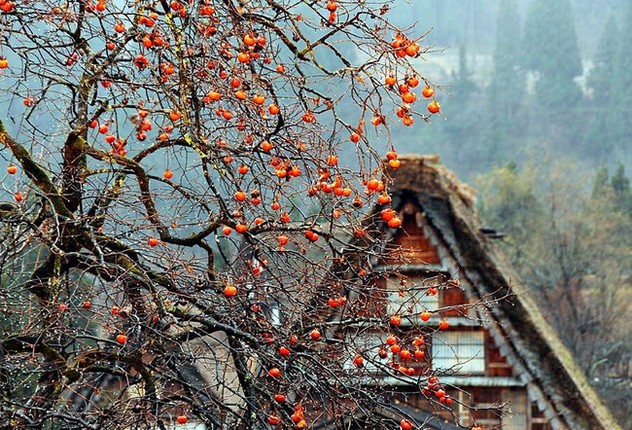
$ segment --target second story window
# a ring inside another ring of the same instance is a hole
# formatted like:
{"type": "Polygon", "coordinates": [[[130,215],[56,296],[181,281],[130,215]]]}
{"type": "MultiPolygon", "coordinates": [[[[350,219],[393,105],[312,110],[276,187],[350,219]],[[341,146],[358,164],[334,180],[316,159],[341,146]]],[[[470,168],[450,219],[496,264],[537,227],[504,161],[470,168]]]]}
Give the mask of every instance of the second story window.
{"type": "Polygon", "coordinates": [[[481,374],[485,372],[485,336],[483,331],[448,331],[444,332],[438,332],[433,335],[432,342],[432,365],[434,369],[439,369],[460,374],[481,374]]]}
{"type": "Polygon", "coordinates": [[[436,310],[439,306],[439,296],[436,291],[430,289],[438,283],[431,278],[427,278],[422,276],[412,276],[404,282],[397,278],[389,278],[387,281],[387,314],[392,315],[399,314],[403,315],[408,314],[418,314],[426,310],[436,310]]]}

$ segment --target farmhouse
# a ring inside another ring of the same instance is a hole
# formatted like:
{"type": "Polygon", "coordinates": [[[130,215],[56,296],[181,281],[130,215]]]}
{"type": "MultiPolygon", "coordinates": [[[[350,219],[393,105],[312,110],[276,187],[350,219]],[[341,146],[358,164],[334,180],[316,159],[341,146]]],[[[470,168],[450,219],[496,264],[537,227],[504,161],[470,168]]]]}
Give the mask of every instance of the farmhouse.
{"type": "MultiPolygon", "coordinates": [[[[433,163],[437,159],[421,156],[400,157],[401,167],[392,173],[392,206],[402,223],[402,228],[391,229],[378,221],[378,235],[387,235],[391,244],[401,246],[393,260],[372,261],[372,272],[383,272],[384,276],[363,286],[364,290],[353,293],[356,302],[365,303],[360,312],[367,316],[386,318],[398,317],[395,333],[402,339],[420,338],[425,340],[411,346],[422,360],[394,358],[390,351],[368,357],[374,362],[372,384],[380,384],[394,391],[393,401],[399,410],[431,429],[475,428],[512,430],[613,429],[619,428],[561,342],[548,324],[516,274],[493,247],[493,240],[500,235],[492,230],[482,228],[475,212],[471,190],[444,168],[433,163]],[[397,369],[397,361],[403,363],[406,376],[380,368],[380,357],[385,365],[397,369]],[[427,385],[427,376],[434,369],[442,372],[435,387],[427,385]],[[437,395],[438,387],[448,395],[450,406],[437,395]],[[424,311],[429,311],[427,322],[418,320],[424,311]]],[[[388,333],[374,333],[370,336],[388,349],[388,333]]],[[[383,207],[375,207],[372,218],[377,219],[383,207]]],[[[324,422],[321,428],[334,428],[324,422]]]]}

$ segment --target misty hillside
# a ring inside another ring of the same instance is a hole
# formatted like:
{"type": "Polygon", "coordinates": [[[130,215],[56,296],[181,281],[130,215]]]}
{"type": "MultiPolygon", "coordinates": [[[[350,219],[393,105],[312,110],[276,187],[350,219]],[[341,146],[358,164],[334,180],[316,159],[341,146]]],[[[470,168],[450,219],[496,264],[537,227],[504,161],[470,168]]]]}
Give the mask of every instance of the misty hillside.
{"type": "Polygon", "coordinates": [[[624,112],[630,112],[632,99],[628,100],[625,75],[632,53],[624,40],[632,37],[632,19],[624,19],[626,2],[619,0],[600,1],[578,0],[556,2],[489,0],[467,2],[447,1],[399,1],[390,9],[400,22],[409,22],[412,11],[420,27],[431,30],[424,42],[434,48],[420,62],[420,69],[442,89],[437,93],[445,119],[434,119],[431,126],[397,130],[395,136],[402,152],[439,152],[444,163],[468,180],[492,167],[537,156],[543,162],[561,157],[575,163],[582,176],[593,176],[602,163],[614,169],[620,163],[631,163],[630,136],[624,112]],[[614,90],[610,85],[622,85],[623,91],[614,90]],[[607,141],[608,130],[615,131],[607,141]],[[559,10],[550,9],[556,3],[559,10]]]}
{"type": "MultiPolygon", "coordinates": [[[[390,10],[399,22],[408,23],[411,16],[415,17],[421,28],[433,29],[427,40],[430,44],[443,47],[457,47],[465,40],[474,54],[491,55],[494,51],[496,31],[496,18],[499,10],[500,0],[484,0],[465,2],[457,0],[425,0],[421,1],[405,0],[398,0],[390,10]]],[[[621,14],[626,3],[624,0],[605,0],[597,2],[590,0],[570,0],[574,22],[583,55],[590,58],[594,55],[601,32],[611,12],[621,14]]],[[[523,24],[525,19],[532,0],[516,2],[516,8],[523,24]]]]}

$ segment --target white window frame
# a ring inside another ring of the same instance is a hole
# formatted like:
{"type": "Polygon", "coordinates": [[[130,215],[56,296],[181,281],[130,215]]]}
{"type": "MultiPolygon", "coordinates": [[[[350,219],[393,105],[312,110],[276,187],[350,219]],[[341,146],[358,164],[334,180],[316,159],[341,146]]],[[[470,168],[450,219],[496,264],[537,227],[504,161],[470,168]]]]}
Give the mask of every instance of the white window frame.
{"type": "Polygon", "coordinates": [[[486,369],[485,342],[485,335],[484,331],[464,331],[453,330],[444,332],[440,331],[435,333],[432,339],[432,366],[434,370],[445,370],[459,374],[484,374],[486,369]]]}
{"type": "Polygon", "coordinates": [[[412,311],[412,314],[418,314],[427,310],[431,311],[439,308],[439,300],[438,293],[434,295],[427,294],[427,289],[429,285],[424,284],[427,278],[422,276],[412,276],[407,279],[406,285],[402,288],[400,285],[400,279],[396,277],[389,277],[386,282],[387,306],[387,315],[393,315],[397,314],[406,315],[412,311]]]}

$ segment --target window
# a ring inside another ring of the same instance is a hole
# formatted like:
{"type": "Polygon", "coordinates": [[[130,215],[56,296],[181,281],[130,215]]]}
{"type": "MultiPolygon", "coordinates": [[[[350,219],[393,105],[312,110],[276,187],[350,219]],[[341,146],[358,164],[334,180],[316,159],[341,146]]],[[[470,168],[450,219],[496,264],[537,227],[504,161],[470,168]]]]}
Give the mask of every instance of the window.
{"type": "Polygon", "coordinates": [[[387,294],[388,300],[387,315],[414,313],[414,314],[423,312],[425,310],[433,310],[439,308],[438,294],[431,295],[427,294],[428,288],[438,283],[434,278],[426,278],[419,276],[410,277],[404,285],[400,284],[400,279],[394,277],[387,280],[387,294]]]}
{"type": "Polygon", "coordinates": [[[438,332],[434,334],[432,344],[432,364],[434,369],[439,369],[450,370],[460,374],[464,374],[475,373],[479,374],[485,372],[485,358],[484,335],[483,331],[450,331],[446,332],[438,332]]]}

